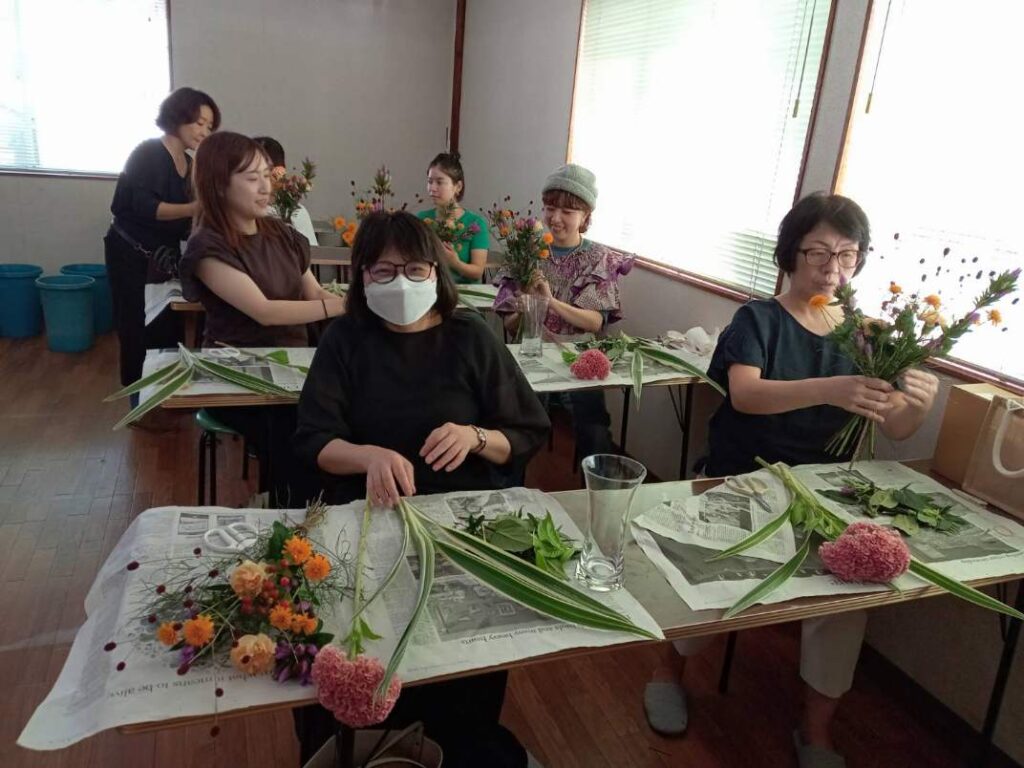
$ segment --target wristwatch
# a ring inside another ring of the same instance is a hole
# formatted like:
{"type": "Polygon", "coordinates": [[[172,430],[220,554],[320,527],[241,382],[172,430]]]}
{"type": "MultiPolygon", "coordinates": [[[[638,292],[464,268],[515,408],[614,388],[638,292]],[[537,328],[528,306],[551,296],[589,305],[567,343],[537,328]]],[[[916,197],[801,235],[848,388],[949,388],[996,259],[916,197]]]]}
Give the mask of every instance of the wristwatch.
{"type": "Polygon", "coordinates": [[[475,431],[477,438],[477,445],[469,452],[475,454],[482,452],[485,448],[487,444],[487,434],[482,428],[475,425],[469,425],[475,431]]]}

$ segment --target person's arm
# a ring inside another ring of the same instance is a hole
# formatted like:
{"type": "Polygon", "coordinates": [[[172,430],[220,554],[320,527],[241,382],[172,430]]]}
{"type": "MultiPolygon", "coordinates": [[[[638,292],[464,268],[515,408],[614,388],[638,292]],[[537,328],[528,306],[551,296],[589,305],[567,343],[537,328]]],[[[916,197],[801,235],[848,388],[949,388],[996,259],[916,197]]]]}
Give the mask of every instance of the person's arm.
{"type": "Polygon", "coordinates": [[[160,221],[175,220],[186,218],[194,218],[198,211],[198,202],[182,203],[175,203],[159,202],[155,211],[155,218],[160,221]]]}
{"type": "Polygon", "coordinates": [[[892,386],[883,380],[862,376],[838,376],[786,381],[762,379],[760,368],[736,363],[730,366],[728,372],[730,401],[735,411],[753,415],[773,415],[820,405],[832,405],[884,424],[893,405],[891,400],[892,386]]]}
{"type": "Polygon", "coordinates": [[[335,300],[341,298],[323,288],[316,278],[308,268],[303,275],[302,290],[303,298],[307,300],[335,300]]]}
{"type": "Polygon", "coordinates": [[[196,276],[214,293],[226,302],[264,326],[298,325],[340,315],[344,312],[344,301],[333,296],[329,299],[269,300],[248,275],[216,258],[208,257],[199,259],[196,269],[196,276]]]}
{"type": "Polygon", "coordinates": [[[527,291],[547,297],[549,310],[554,312],[567,322],[583,332],[596,333],[600,332],[604,326],[604,317],[599,311],[579,308],[553,297],[548,281],[538,269],[527,291]]]}
{"type": "Polygon", "coordinates": [[[434,471],[453,471],[463,463],[468,455],[474,452],[486,461],[500,465],[507,463],[511,455],[511,446],[507,437],[501,431],[493,429],[482,429],[486,437],[486,444],[482,450],[477,450],[480,442],[476,431],[472,425],[460,425],[449,422],[431,432],[420,451],[420,455],[434,471]]]}
{"type": "Polygon", "coordinates": [[[474,249],[470,250],[470,262],[466,263],[460,260],[453,246],[447,243],[443,243],[448,258],[447,263],[452,271],[469,280],[480,281],[484,273],[487,256],[487,249],[474,249]]]}
{"type": "Polygon", "coordinates": [[[929,372],[912,369],[906,372],[900,380],[900,389],[891,395],[892,407],[880,428],[883,434],[894,440],[903,440],[914,434],[921,426],[933,405],[938,389],[938,378],[929,372]]]}

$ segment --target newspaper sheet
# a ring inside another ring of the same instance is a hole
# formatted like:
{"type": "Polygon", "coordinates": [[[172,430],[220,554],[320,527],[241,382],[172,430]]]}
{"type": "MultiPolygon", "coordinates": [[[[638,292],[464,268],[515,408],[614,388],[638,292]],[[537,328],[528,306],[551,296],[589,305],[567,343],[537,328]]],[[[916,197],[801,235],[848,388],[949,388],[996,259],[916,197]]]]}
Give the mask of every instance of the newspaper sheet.
{"type": "MultiPolygon", "coordinates": [[[[215,350],[204,350],[199,355],[208,357],[218,363],[274,383],[290,391],[301,392],[306,375],[292,365],[309,368],[316,348],[251,348],[233,357],[231,351],[215,350]],[[289,366],[258,358],[246,352],[254,352],[261,355],[283,352],[287,354],[289,366]]],[[[191,384],[175,393],[177,397],[248,393],[246,389],[196,371],[191,384]]],[[[178,350],[148,350],[143,369],[143,377],[177,361],[179,354],[178,350]]],[[[142,401],[154,394],[157,388],[152,386],[144,389],[141,394],[142,401]]]]}
{"type": "Polygon", "coordinates": [[[170,280],[162,283],[146,284],[144,294],[145,324],[149,325],[172,303],[185,301],[183,296],[181,283],[177,280],[170,280]]]}
{"type": "MultiPolygon", "coordinates": [[[[707,532],[696,526],[686,529],[685,518],[692,506],[661,502],[659,506],[638,516],[633,523],[633,537],[678,593],[695,610],[729,607],[779,566],[776,559],[741,555],[709,563],[715,552],[723,549],[720,531],[707,532]]],[[[964,517],[969,525],[953,535],[923,530],[905,540],[913,556],[949,576],[964,580],[1024,573],[1024,527],[1007,518],[988,511],[956,495],[937,482],[896,462],[860,462],[855,470],[882,487],[910,486],[915,490],[932,496],[964,517]]],[[[814,548],[795,576],[766,598],[766,603],[780,602],[799,597],[847,594],[886,590],[884,585],[846,584],[827,572],[814,548]]],[[[795,468],[794,473],[811,491],[843,486],[843,465],[809,465],[795,468]]],[[[822,504],[850,522],[871,519],[854,513],[855,509],[821,497],[822,504]]],[[[895,582],[902,589],[922,586],[920,579],[908,573],[895,582]]],[[[772,497],[771,505],[781,513],[788,502],[787,494],[772,497]]],[[[803,534],[785,525],[797,548],[803,544],[803,534]]],[[[873,521],[885,524],[884,517],[873,521]]]]}
{"type": "MultiPolygon", "coordinates": [[[[569,366],[562,358],[561,350],[557,344],[545,341],[542,355],[537,357],[525,357],[520,354],[520,344],[508,344],[509,348],[534,391],[540,393],[599,387],[606,388],[622,386],[632,387],[631,364],[631,355],[625,355],[614,361],[611,372],[607,378],[600,381],[582,380],[575,377],[570,373],[569,366]]],[[[684,378],[686,374],[645,357],[643,384],[684,378]]],[[[663,348],[665,351],[695,366],[705,373],[710,360],[684,350],[663,348]]]]}
{"type": "MultiPolygon", "coordinates": [[[[741,541],[779,516],[785,510],[786,492],[783,484],[767,471],[754,474],[769,487],[763,498],[756,498],[722,486],[686,499],[667,500],[636,517],[633,522],[641,527],[682,544],[689,544],[720,551],[725,550],[741,541]]],[[[780,563],[788,561],[796,551],[792,527],[785,524],[768,539],[747,551],[750,556],[780,563]]]]}
{"type": "MultiPolygon", "coordinates": [[[[143,619],[133,620],[164,567],[199,545],[207,529],[241,520],[263,530],[285,515],[292,524],[304,518],[301,511],[246,510],[167,507],[146,511],[131,524],[101,569],[85,601],[87,620],[78,632],[56,684],[25,727],[17,743],[24,747],[42,750],[62,748],[105,729],[133,723],[212,714],[215,700],[219,712],[264,704],[312,700],[314,689],[291,682],[280,685],[268,677],[246,678],[227,665],[198,666],[182,677],[176,673],[177,657],[155,642],[152,626],[143,619]],[[104,653],[103,646],[114,638],[119,647],[104,653]],[[133,559],[141,564],[134,572],[124,568],[133,559]],[[119,673],[114,666],[124,659],[128,665],[119,673]],[[214,699],[214,688],[221,688],[224,696],[214,699]]],[[[571,626],[540,616],[500,596],[440,559],[427,613],[398,673],[405,682],[507,663],[573,647],[598,647],[636,640],[633,636],[571,626]]],[[[373,606],[367,620],[383,639],[369,645],[367,652],[386,660],[412,612],[418,566],[415,556],[400,551],[400,520],[394,512],[375,513],[367,548],[367,594],[398,557],[405,558],[395,582],[373,606]]],[[[470,513],[491,515],[506,511],[549,512],[567,535],[579,540],[580,532],[555,499],[535,491],[514,489],[498,492],[467,493],[413,499],[422,512],[452,524],[470,513]]],[[[363,512],[361,502],[331,509],[325,522],[310,534],[337,553],[353,555],[363,512]]],[[[627,614],[634,622],[661,636],[655,621],[626,590],[608,595],[588,593],[627,614]]],[[[344,606],[322,612],[326,631],[342,637],[352,608],[347,599],[344,606]]]]}

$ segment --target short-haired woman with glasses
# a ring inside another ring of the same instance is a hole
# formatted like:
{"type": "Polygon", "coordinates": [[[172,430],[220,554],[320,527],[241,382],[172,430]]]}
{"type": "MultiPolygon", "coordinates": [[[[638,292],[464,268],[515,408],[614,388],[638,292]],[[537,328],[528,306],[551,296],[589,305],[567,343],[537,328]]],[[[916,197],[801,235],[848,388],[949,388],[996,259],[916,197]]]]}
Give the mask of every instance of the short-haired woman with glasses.
{"type": "MultiPolygon", "coordinates": [[[[849,460],[849,455],[837,457],[825,452],[826,441],[854,414],[874,420],[887,437],[904,440],[919,428],[933,403],[939,381],[932,373],[910,370],[900,379],[898,392],[890,382],[858,375],[853,364],[827,336],[842,317],[839,307],[811,305],[812,296],[831,296],[841,280],[852,280],[861,271],[870,243],[869,221],[861,208],[847,197],[817,193],[801,199],[781,221],[774,260],[789,279],[786,290],[774,298],[750,301],[738,310],[718,341],[708,372],[729,394],[711,420],[706,475],[716,477],[756,471],[755,457],[797,465],[849,460]]],[[[833,753],[830,726],[841,696],[850,689],[866,623],[866,612],[856,611],[802,622],[801,675],[805,683],[804,708],[794,740],[799,766],[842,765],[842,759],[833,753]]],[[[665,734],[679,734],[686,730],[686,701],[682,681],[686,658],[705,649],[711,637],[676,642],[645,691],[645,707],[651,727],[665,734]]]]}
{"type": "MultiPolygon", "coordinates": [[[[403,496],[451,491],[489,490],[506,486],[545,441],[550,426],[547,415],[506,347],[475,312],[456,312],[457,292],[446,265],[442,243],[427,225],[411,214],[378,212],[367,217],[359,227],[352,249],[353,279],[347,297],[347,314],[333,322],[321,340],[301,394],[295,447],[303,461],[335,479],[325,482],[325,501],[339,504],[366,497],[377,506],[392,506],[403,496]]],[[[525,750],[498,723],[505,687],[505,672],[406,690],[387,723],[394,726],[423,719],[427,731],[444,749],[446,766],[526,766],[525,750]]],[[[308,707],[296,718],[304,762],[334,730],[327,711],[308,707]]]]}

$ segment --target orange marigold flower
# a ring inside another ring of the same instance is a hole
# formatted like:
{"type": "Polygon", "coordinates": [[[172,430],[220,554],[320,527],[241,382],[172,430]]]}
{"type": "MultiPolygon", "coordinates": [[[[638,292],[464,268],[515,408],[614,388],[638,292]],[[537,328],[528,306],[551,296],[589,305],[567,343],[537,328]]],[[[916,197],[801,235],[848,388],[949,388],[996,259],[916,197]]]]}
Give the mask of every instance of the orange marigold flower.
{"type": "Polygon", "coordinates": [[[314,582],[322,581],[330,573],[331,567],[327,558],[321,554],[315,554],[309,558],[303,566],[303,570],[307,579],[314,582]]]}
{"type": "Polygon", "coordinates": [[[269,614],[269,620],[272,626],[281,630],[290,630],[293,617],[293,613],[289,604],[282,602],[273,607],[269,614]]]}
{"type": "Polygon", "coordinates": [[[543,242],[550,245],[553,241],[553,235],[549,232],[545,232],[542,236],[543,242]]]}
{"type": "Polygon", "coordinates": [[[901,293],[903,289],[899,285],[894,282],[890,282],[889,290],[891,294],[895,295],[901,293]]]}
{"type": "Polygon", "coordinates": [[[543,249],[538,254],[539,258],[543,259],[547,259],[550,255],[550,251],[547,249],[543,249]]]}
{"type": "Polygon", "coordinates": [[[302,614],[296,614],[292,617],[290,629],[295,634],[311,635],[315,633],[317,626],[319,622],[316,618],[302,614]]]}
{"type": "Polygon", "coordinates": [[[810,297],[809,303],[812,308],[821,309],[829,305],[831,301],[828,296],[822,294],[818,294],[810,297]]]}
{"type": "Polygon", "coordinates": [[[333,225],[335,230],[338,231],[345,229],[346,225],[346,221],[344,217],[340,216],[334,218],[333,225]]]}
{"type": "Polygon", "coordinates": [[[211,618],[205,614],[201,614],[195,618],[185,621],[183,627],[183,635],[186,643],[195,647],[201,647],[212,641],[214,634],[214,624],[211,618]]]}
{"type": "Polygon", "coordinates": [[[941,305],[941,298],[935,294],[931,294],[924,298],[924,302],[937,310],[941,305]]]}
{"type": "Polygon", "coordinates": [[[508,236],[509,232],[508,228],[503,226],[499,228],[499,235],[500,237],[504,237],[508,236]]]}
{"type": "Polygon", "coordinates": [[[989,322],[995,325],[999,325],[1002,321],[1002,317],[1000,311],[997,309],[988,310],[987,315],[989,322]]]}
{"type": "Polygon", "coordinates": [[[156,634],[158,641],[167,646],[174,646],[179,640],[178,632],[175,630],[173,622],[164,622],[159,627],[156,634]]]}
{"type": "Polygon", "coordinates": [[[284,544],[284,553],[291,562],[296,565],[301,565],[312,555],[312,547],[308,540],[303,537],[296,535],[292,535],[284,544]]]}

